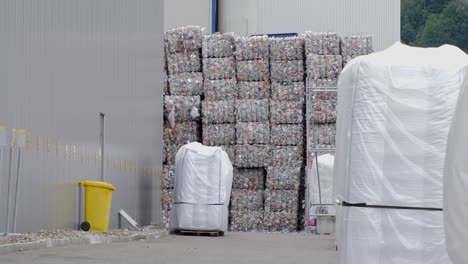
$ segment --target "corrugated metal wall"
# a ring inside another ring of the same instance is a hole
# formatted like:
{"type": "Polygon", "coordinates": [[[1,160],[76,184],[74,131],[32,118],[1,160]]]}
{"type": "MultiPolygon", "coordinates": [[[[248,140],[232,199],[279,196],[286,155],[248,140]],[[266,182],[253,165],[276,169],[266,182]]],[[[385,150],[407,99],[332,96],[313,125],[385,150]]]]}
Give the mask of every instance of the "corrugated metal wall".
{"type": "MultiPolygon", "coordinates": [[[[106,113],[106,144],[104,160],[106,180],[115,185],[117,189],[114,193],[111,217],[111,228],[117,227],[117,212],[121,207],[142,224],[156,223],[160,222],[159,182],[162,160],[162,99],[163,35],[163,0],[5,0],[0,2],[0,123],[9,129],[24,128],[30,131],[30,148],[24,152],[17,232],[24,232],[58,228],[76,228],[78,221],[78,182],[85,179],[100,180],[99,135],[100,131],[99,112],[106,113]]],[[[2,148],[5,154],[0,184],[0,232],[5,230],[5,218],[8,163],[8,148],[2,148]]],[[[18,152],[15,148],[13,166],[18,152]]]]}
{"type": "Polygon", "coordinates": [[[205,28],[205,33],[211,33],[211,11],[212,0],[164,0],[164,26],[165,30],[168,30],[183,26],[192,25],[198,25],[205,28]]]}
{"type": "Polygon", "coordinates": [[[256,21],[257,17],[257,13],[256,9],[257,5],[257,0],[218,0],[218,21],[219,32],[234,32],[238,34],[245,35],[249,35],[256,34],[257,30],[257,26],[256,21]]]}
{"type": "Polygon", "coordinates": [[[257,34],[266,34],[291,32],[302,33],[307,30],[318,31],[330,31],[337,32],[343,35],[348,35],[360,33],[371,33],[374,37],[374,46],[375,50],[382,50],[388,47],[400,39],[400,0],[290,0],[286,1],[282,0],[257,0],[257,34]]]}

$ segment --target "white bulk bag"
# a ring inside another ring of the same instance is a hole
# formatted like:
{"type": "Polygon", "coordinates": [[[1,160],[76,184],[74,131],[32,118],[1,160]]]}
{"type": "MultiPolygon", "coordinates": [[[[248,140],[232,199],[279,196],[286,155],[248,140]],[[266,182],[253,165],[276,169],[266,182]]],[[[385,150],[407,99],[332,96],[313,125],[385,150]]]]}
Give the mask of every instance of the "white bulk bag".
{"type": "MultiPolygon", "coordinates": [[[[335,197],[347,202],[400,207],[442,208],[442,176],[448,132],[461,85],[460,69],[466,64],[467,55],[458,48],[448,45],[437,48],[415,48],[397,43],[387,50],[354,59],[345,68],[339,77],[338,90],[337,122],[334,188],[335,197]]],[[[450,263],[446,250],[441,211],[370,208],[340,206],[337,211],[337,234],[338,246],[341,252],[341,263],[365,263],[382,264],[387,263],[430,264],[450,263]]]]}
{"type": "Polygon", "coordinates": [[[233,167],[226,152],[219,147],[208,147],[196,142],[182,146],[178,151],[176,157],[176,174],[174,186],[174,206],[172,211],[171,224],[171,228],[187,230],[194,230],[227,231],[228,211],[233,175],[233,167]]]}
{"type": "Polygon", "coordinates": [[[468,67],[465,69],[463,89],[456,110],[449,135],[444,173],[444,223],[448,253],[454,264],[465,263],[468,261],[468,198],[468,102],[468,67]]]}
{"type": "Polygon", "coordinates": [[[335,202],[333,199],[332,191],[333,187],[333,178],[334,160],[334,156],[330,154],[324,154],[317,157],[318,161],[318,169],[319,175],[317,175],[317,165],[315,157],[311,170],[308,173],[308,180],[307,178],[308,185],[309,209],[309,213],[312,214],[319,213],[315,210],[320,202],[325,205],[332,205],[330,206],[326,206],[328,210],[327,214],[335,215],[335,202]],[[320,193],[318,188],[319,184],[318,179],[320,176],[320,193]],[[315,206],[310,206],[311,203],[315,206]]]}

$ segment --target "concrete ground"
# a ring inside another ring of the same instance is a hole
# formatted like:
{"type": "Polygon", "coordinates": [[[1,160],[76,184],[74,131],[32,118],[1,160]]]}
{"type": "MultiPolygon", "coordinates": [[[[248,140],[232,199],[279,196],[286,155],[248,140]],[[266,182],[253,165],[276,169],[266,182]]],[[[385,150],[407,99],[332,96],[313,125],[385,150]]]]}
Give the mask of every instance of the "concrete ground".
{"type": "Polygon", "coordinates": [[[325,236],[313,236],[305,234],[239,233],[228,233],[223,237],[205,237],[169,235],[153,241],[142,241],[82,246],[76,246],[60,248],[53,248],[12,253],[0,256],[0,264],[81,264],[85,263],[90,264],[141,264],[145,263],[158,264],[171,264],[188,263],[192,264],[227,263],[266,263],[271,264],[275,263],[302,264],[307,263],[334,264],[338,263],[338,253],[334,249],[333,237],[325,236]]]}

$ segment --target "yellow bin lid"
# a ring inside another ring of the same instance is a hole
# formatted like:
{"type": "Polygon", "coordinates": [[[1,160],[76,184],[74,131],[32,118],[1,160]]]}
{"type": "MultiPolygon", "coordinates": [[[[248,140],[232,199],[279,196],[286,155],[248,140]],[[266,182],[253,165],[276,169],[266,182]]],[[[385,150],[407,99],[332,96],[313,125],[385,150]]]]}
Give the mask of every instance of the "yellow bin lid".
{"type": "Polygon", "coordinates": [[[85,180],[87,181],[82,181],[79,183],[83,186],[90,186],[104,188],[114,191],[115,189],[115,188],[112,184],[104,182],[97,181],[93,181],[85,180]]]}

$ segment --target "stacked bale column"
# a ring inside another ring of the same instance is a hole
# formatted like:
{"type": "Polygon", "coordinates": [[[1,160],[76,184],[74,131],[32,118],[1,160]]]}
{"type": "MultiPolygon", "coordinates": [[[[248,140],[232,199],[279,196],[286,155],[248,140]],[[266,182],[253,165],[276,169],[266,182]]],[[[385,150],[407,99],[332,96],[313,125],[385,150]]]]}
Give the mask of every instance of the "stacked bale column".
{"type": "MultiPolygon", "coordinates": [[[[340,36],[335,33],[314,33],[306,32],[305,43],[307,56],[306,60],[307,72],[307,89],[327,88],[336,89],[337,83],[337,79],[343,67],[343,61],[340,52],[340,36]]],[[[336,92],[317,92],[312,94],[313,98],[312,112],[310,116],[314,120],[306,120],[312,123],[313,130],[312,133],[315,140],[313,144],[315,148],[335,148],[336,120],[336,92]]]]}
{"type": "MultiPolygon", "coordinates": [[[[307,77],[306,81],[308,117],[307,124],[308,128],[306,132],[308,140],[309,147],[319,149],[330,149],[335,148],[336,120],[336,112],[337,92],[336,94],[337,79],[342,69],[342,58],[340,54],[340,36],[335,33],[319,33],[305,32],[305,41],[307,77]]],[[[312,150],[307,153],[307,163],[310,170],[314,161],[315,154],[312,150]]],[[[307,225],[315,226],[315,217],[307,218],[307,225]]],[[[317,204],[320,202],[309,196],[309,203],[307,207],[311,204],[317,204]]],[[[306,209],[310,214],[317,213],[316,206],[306,209]]],[[[308,186],[314,190],[318,186],[312,186],[310,182],[308,186]]],[[[319,151],[317,155],[324,154],[319,151]]]]}
{"type": "Polygon", "coordinates": [[[175,173],[175,155],[180,146],[188,142],[201,141],[201,126],[200,119],[201,97],[203,94],[203,75],[201,71],[201,55],[202,32],[200,27],[196,26],[189,26],[166,31],[165,36],[165,60],[167,67],[167,78],[168,88],[165,93],[164,102],[164,128],[163,132],[164,150],[164,161],[162,177],[163,189],[162,194],[163,224],[168,225],[170,213],[173,201],[173,184],[175,173]]]}
{"type": "Polygon", "coordinates": [[[233,161],[235,157],[234,151],[235,139],[235,124],[234,101],[237,96],[236,68],[234,54],[234,37],[230,34],[221,34],[218,33],[204,36],[202,45],[203,63],[204,85],[204,100],[202,104],[203,126],[203,144],[210,146],[221,146],[228,154],[229,158],[233,161]]]}
{"type": "Polygon", "coordinates": [[[373,40],[372,36],[368,35],[358,35],[354,36],[347,36],[341,38],[341,54],[343,58],[343,65],[345,65],[352,59],[358,56],[371,54],[373,51],[373,40]]]}
{"type": "Polygon", "coordinates": [[[268,231],[297,231],[299,210],[300,186],[304,162],[304,121],[303,117],[305,88],[304,81],[304,41],[300,38],[286,38],[278,39],[272,38],[270,42],[270,67],[272,83],[270,109],[272,157],[272,162],[267,171],[265,198],[264,228],[268,231]]]}
{"type": "Polygon", "coordinates": [[[269,101],[270,93],[269,54],[268,39],[265,35],[260,37],[235,37],[235,48],[238,87],[239,91],[235,105],[236,117],[236,145],[235,150],[236,154],[233,190],[231,197],[230,220],[230,230],[235,231],[262,230],[264,188],[265,168],[269,165],[271,159],[270,142],[269,101]]]}
{"type": "Polygon", "coordinates": [[[230,217],[230,225],[229,227],[230,231],[251,231],[262,230],[263,208],[264,171],[264,168],[234,168],[234,176],[231,196],[230,217]]]}

